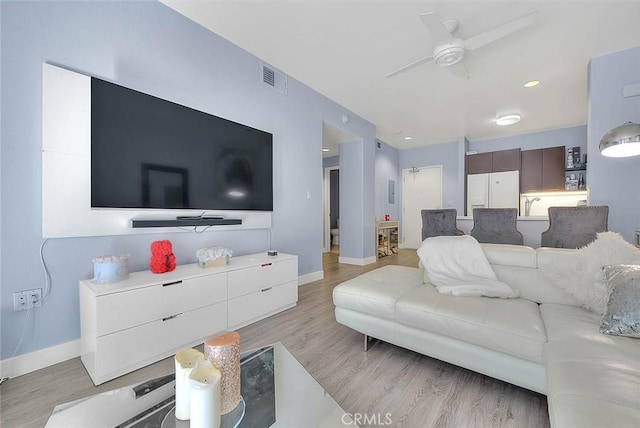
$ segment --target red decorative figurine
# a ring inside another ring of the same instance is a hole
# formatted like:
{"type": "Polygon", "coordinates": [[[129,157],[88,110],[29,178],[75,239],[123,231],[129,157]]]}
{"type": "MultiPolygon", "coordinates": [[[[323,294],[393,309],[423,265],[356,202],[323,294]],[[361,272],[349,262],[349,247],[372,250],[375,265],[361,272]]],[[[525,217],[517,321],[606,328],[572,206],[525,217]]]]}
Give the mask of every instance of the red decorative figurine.
{"type": "Polygon", "coordinates": [[[152,241],[151,248],[150,270],[154,273],[165,273],[174,270],[176,266],[175,257],[172,251],[172,245],[170,240],[152,241]]]}

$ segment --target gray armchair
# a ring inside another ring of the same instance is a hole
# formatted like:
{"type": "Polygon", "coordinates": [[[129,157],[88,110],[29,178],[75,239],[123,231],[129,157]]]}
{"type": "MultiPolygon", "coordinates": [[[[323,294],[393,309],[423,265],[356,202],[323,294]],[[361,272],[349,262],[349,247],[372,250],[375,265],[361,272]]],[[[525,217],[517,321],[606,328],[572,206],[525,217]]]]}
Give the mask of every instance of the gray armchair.
{"type": "Polygon", "coordinates": [[[442,236],[453,236],[464,235],[463,231],[457,228],[456,224],[457,210],[455,209],[427,209],[421,210],[422,222],[422,240],[423,240],[429,237],[442,236]]]}
{"type": "Polygon", "coordinates": [[[474,208],[473,213],[474,225],[470,233],[478,242],[485,243],[493,243],[523,245],[523,234],[517,230],[517,208],[474,208]]]}
{"type": "Polygon", "coordinates": [[[580,206],[578,207],[549,207],[548,211],[549,215],[549,228],[541,234],[541,246],[546,247],[569,248],[580,248],[594,241],[597,233],[607,231],[609,206],[580,206]]]}

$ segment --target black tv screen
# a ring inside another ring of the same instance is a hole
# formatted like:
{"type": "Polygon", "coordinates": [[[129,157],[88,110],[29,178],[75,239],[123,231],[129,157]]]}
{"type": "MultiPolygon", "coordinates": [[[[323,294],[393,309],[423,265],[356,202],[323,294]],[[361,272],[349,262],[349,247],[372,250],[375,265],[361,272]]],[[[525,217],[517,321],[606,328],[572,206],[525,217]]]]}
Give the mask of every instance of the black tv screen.
{"type": "Polygon", "coordinates": [[[92,77],[91,83],[91,208],[231,210],[273,211],[272,169],[272,134],[92,77]]]}

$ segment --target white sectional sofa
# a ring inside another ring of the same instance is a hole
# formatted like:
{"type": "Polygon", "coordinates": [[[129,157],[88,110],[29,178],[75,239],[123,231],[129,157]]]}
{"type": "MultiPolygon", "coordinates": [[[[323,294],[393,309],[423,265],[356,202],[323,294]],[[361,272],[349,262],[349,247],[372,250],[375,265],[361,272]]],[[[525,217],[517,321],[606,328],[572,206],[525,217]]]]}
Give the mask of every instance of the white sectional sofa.
{"type": "Polygon", "coordinates": [[[575,250],[495,244],[482,244],[482,249],[498,278],[519,292],[520,298],[458,297],[440,294],[432,284],[425,283],[423,269],[392,265],[374,270],[338,285],[333,292],[336,321],[366,335],[372,337],[547,395],[551,424],[556,427],[640,427],[640,339],[606,335],[599,333],[601,316],[581,308],[576,300],[551,284],[544,270],[568,256],[575,250]]]}

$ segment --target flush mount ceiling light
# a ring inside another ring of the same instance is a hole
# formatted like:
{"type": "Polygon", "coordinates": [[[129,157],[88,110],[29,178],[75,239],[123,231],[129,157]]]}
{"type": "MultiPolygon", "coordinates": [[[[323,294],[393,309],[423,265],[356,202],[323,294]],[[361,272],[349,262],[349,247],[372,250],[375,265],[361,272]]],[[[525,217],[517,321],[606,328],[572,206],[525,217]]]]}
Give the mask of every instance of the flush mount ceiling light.
{"type": "Polygon", "coordinates": [[[520,121],[522,117],[518,114],[508,114],[510,115],[505,115],[501,116],[496,119],[496,125],[501,126],[506,126],[514,124],[520,121]]]}
{"type": "Polygon", "coordinates": [[[529,88],[534,87],[540,84],[540,81],[538,80],[531,80],[524,83],[524,87],[529,88]]]}
{"type": "Polygon", "coordinates": [[[331,150],[327,147],[323,147],[322,150],[324,152],[328,152],[331,150]]]}
{"type": "Polygon", "coordinates": [[[412,137],[411,136],[408,136],[404,137],[404,140],[412,140],[412,137]]]}
{"type": "Polygon", "coordinates": [[[598,147],[603,155],[609,157],[627,157],[640,155],[640,124],[629,122],[609,130],[603,137],[598,147]]]}

